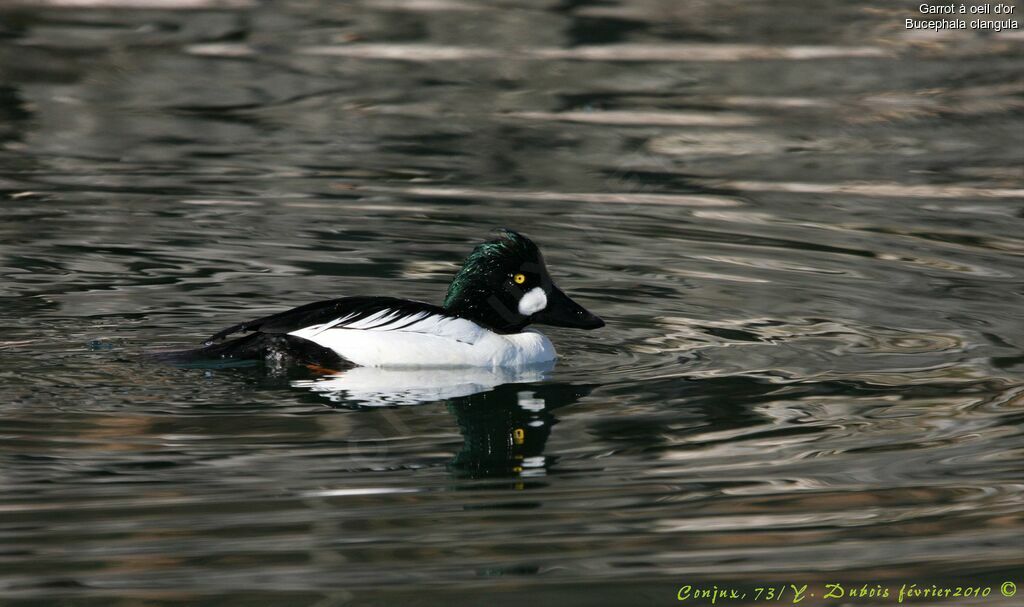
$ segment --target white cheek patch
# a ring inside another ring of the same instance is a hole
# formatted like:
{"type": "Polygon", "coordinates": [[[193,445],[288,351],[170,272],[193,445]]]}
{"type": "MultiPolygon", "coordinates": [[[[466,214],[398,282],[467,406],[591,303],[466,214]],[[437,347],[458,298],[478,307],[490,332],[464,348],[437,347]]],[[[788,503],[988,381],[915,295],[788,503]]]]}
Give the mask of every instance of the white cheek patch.
{"type": "Polygon", "coordinates": [[[547,304],[547,298],[544,290],[540,287],[534,287],[525,293],[519,302],[518,307],[519,313],[524,316],[529,316],[544,309],[547,304]]]}

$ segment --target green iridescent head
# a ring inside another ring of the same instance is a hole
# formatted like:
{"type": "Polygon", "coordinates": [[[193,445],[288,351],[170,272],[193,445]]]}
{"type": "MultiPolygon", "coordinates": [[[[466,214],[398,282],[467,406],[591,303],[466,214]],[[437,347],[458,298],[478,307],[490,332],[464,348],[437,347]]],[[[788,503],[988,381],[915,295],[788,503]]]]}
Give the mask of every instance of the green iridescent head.
{"type": "Polygon", "coordinates": [[[465,260],[461,269],[450,284],[444,304],[445,309],[451,313],[476,322],[484,327],[500,333],[512,333],[520,331],[531,323],[591,329],[603,326],[603,321],[573,301],[554,285],[539,249],[529,238],[511,230],[502,229],[496,239],[478,245],[465,260]]]}

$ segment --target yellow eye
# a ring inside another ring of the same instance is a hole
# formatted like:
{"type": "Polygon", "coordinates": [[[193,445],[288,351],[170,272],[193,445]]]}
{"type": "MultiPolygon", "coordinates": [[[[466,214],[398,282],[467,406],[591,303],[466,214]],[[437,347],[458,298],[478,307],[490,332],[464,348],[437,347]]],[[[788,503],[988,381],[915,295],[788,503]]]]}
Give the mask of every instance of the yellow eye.
{"type": "Polygon", "coordinates": [[[513,279],[516,284],[523,284],[526,280],[526,276],[521,273],[514,275],[513,279]]]}

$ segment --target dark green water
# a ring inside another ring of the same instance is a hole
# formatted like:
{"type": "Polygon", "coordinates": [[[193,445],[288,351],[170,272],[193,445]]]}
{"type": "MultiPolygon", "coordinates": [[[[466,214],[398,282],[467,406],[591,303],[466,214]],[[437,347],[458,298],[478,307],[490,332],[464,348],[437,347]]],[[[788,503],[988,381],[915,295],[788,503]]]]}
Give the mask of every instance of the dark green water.
{"type": "Polygon", "coordinates": [[[1020,605],[999,591],[1005,580],[1024,588],[1024,146],[1024,36],[1017,32],[906,32],[902,24],[917,8],[885,2],[473,2],[458,0],[363,2],[189,0],[189,10],[147,10],[143,0],[0,2],[0,603],[23,605],[709,605],[676,600],[680,586],[810,585],[806,605],[895,605],[895,598],[824,599],[825,584],[991,585],[990,598],[913,602],[917,605],[1020,605]],[[550,372],[313,375],[161,367],[138,359],[145,349],[190,347],[223,326],[311,301],[354,294],[397,295],[438,302],[461,258],[500,225],[520,229],[540,242],[559,285],[609,323],[601,331],[548,330],[562,357],[550,372]]]}

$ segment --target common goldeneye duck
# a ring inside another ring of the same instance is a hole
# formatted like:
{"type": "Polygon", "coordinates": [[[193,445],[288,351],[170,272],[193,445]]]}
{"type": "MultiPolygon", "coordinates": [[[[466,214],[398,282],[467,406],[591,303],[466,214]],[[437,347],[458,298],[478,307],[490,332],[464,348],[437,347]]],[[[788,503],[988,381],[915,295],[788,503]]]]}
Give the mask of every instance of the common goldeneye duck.
{"type": "Polygon", "coordinates": [[[174,356],[179,361],[202,359],[290,359],[333,369],[355,366],[395,367],[508,367],[551,362],[557,357],[551,341],[537,330],[527,328],[531,323],[591,330],[604,326],[604,322],[568,297],[553,283],[539,249],[529,238],[510,230],[501,230],[497,239],[476,246],[450,284],[443,306],[399,298],[356,296],[318,302],[229,327],[213,335],[203,348],[174,356]],[[230,340],[225,339],[237,333],[248,333],[230,340]]]}

